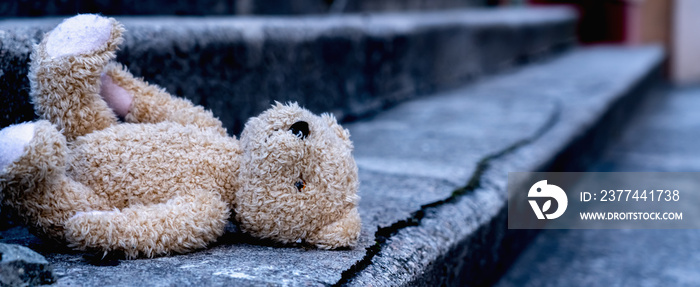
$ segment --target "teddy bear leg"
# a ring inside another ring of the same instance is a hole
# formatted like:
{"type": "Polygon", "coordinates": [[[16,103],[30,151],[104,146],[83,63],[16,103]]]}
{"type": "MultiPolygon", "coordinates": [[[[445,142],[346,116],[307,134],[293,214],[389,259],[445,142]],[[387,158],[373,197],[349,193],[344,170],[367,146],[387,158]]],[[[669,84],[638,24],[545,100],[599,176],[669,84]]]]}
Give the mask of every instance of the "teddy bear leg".
{"type": "Polygon", "coordinates": [[[359,236],[361,229],[361,221],[357,209],[353,208],[350,212],[346,214],[343,218],[322,228],[317,232],[309,236],[306,240],[307,242],[315,245],[319,248],[326,249],[333,249],[354,246],[359,236]]]}
{"type": "Polygon", "coordinates": [[[21,157],[24,152],[25,147],[29,144],[34,135],[35,123],[23,123],[21,124],[13,125],[0,130],[0,172],[1,172],[12,163],[20,157],[21,157]]]}
{"type": "Polygon", "coordinates": [[[136,78],[119,63],[111,63],[106,67],[102,77],[102,87],[101,94],[104,99],[114,111],[128,122],[137,123],[156,123],[166,121],[174,122],[186,125],[193,125],[204,128],[212,128],[226,136],[226,130],[222,127],[222,123],[209,111],[200,106],[195,106],[189,100],[170,95],[158,86],[148,84],[141,79],[136,78]]]}
{"type": "Polygon", "coordinates": [[[31,85],[30,95],[34,104],[37,114],[55,124],[62,130],[69,142],[76,137],[105,128],[117,122],[117,117],[100,96],[100,76],[105,67],[115,56],[115,51],[122,40],[123,27],[115,19],[89,14],[84,14],[67,19],[46,35],[40,44],[36,47],[31,56],[29,77],[31,85]]]}
{"type": "Polygon", "coordinates": [[[63,229],[62,224],[77,211],[86,210],[104,204],[89,188],[68,178],[65,172],[67,148],[65,137],[58,132],[48,121],[39,121],[35,123],[26,123],[8,127],[0,131],[0,147],[2,151],[0,155],[0,192],[0,197],[4,205],[9,207],[19,213],[32,230],[37,231],[42,235],[58,240],[63,239],[63,229]]]}
{"type": "Polygon", "coordinates": [[[177,196],[161,204],[131,206],[120,210],[79,212],[67,221],[66,227],[69,245],[80,250],[97,250],[105,252],[123,252],[127,258],[134,258],[142,256],[151,257],[187,252],[204,247],[215,240],[223,234],[225,225],[230,215],[229,206],[215,193],[195,190],[188,194],[177,196]]]}
{"type": "Polygon", "coordinates": [[[51,180],[65,171],[65,160],[67,149],[65,137],[53,126],[48,121],[40,120],[40,121],[9,126],[0,131],[0,145],[2,149],[0,157],[0,173],[3,177],[3,182],[14,181],[31,184],[43,181],[51,180]]]}

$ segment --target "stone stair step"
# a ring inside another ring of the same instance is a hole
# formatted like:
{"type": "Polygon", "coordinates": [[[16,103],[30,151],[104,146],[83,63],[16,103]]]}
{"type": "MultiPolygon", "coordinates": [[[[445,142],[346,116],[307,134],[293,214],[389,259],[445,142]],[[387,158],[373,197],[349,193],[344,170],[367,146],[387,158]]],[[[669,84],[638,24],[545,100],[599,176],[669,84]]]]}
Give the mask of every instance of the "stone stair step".
{"type": "Polygon", "coordinates": [[[420,186],[376,189],[372,186],[363,188],[361,207],[372,205],[363,215],[371,220],[373,214],[381,214],[381,220],[367,221],[370,226],[376,221],[375,244],[368,249],[364,257],[342,275],[340,283],[359,286],[412,285],[479,286],[493,284],[530,240],[536,232],[507,229],[507,172],[524,171],[580,171],[602,152],[609,140],[619,134],[629,116],[660,79],[663,50],[658,47],[635,48],[603,46],[579,49],[547,63],[527,67],[515,73],[494,77],[452,94],[413,101],[403,104],[366,123],[359,123],[350,127],[357,147],[356,156],[361,172],[369,170],[387,177],[404,177],[421,181],[426,188],[420,186]],[[400,211],[388,212],[377,211],[397,197],[403,200],[400,211]],[[384,131],[369,132],[375,127],[384,127],[384,131]],[[439,170],[429,168],[443,162],[439,170]],[[400,125],[395,123],[427,123],[400,125]]]}
{"type": "MultiPolygon", "coordinates": [[[[700,247],[696,242],[700,241],[700,231],[693,229],[616,229],[558,230],[550,229],[542,231],[522,253],[495,286],[501,287],[518,286],[694,286],[700,284],[700,276],[695,266],[700,266],[700,247]]],[[[698,135],[693,130],[700,126],[700,115],[696,112],[700,102],[700,88],[696,86],[684,87],[664,87],[656,90],[635,115],[627,128],[618,140],[613,141],[598,162],[587,170],[593,172],[652,172],[685,173],[700,171],[700,148],[697,144],[698,135]]],[[[678,186],[687,186],[686,190],[696,190],[695,181],[688,180],[678,186]]],[[[684,216],[692,220],[700,215],[697,211],[688,213],[686,208],[684,216]]],[[[683,203],[695,207],[695,200],[691,199],[683,203]]]]}
{"type": "MultiPolygon", "coordinates": [[[[565,8],[500,8],[425,12],[289,17],[117,17],[127,28],[124,44],[116,59],[125,64],[134,74],[163,87],[170,92],[210,108],[224,123],[231,133],[238,134],[246,120],[266,109],[274,101],[296,101],[315,112],[332,112],[340,119],[352,119],[376,112],[407,99],[460,86],[478,77],[536,59],[574,44],[575,38],[575,12],[565,8]]],[[[0,20],[0,127],[34,119],[34,113],[28,98],[29,85],[26,77],[31,47],[48,31],[60,22],[59,18],[0,20]]]]}
{"type": "Polygon", "coordinates": [[[258,14],[263,15],[282,15],[360,12],[424,10],[450,9],[472,7],[482,7],[490,4],[488,0],[339,0],[297,0],[293,1],[279,0],[216,0],[182,1],[156,0],[133,2],[89,0],[61,0],[60,4],[50,0],[36,0],[29,3],[15,0],[0,3],[0,12],[3,17],[30,17],[60,15],[73,15],[77,13],[100,13],[104,15],[236,15],[258,14]]]}

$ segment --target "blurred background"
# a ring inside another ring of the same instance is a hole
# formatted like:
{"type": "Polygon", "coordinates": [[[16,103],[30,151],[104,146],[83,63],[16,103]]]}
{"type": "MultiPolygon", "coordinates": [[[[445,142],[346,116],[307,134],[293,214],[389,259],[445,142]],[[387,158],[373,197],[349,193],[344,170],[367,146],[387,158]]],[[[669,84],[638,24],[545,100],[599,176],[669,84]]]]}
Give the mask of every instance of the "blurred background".
{"type": "Polygon", "coordinates": [[[0,2],[0,17],[32,17],[73,15],[77,13],[100,13],[104,15],[270,15],[296,15],[404,11],[420,11],[505,6],[550,5],[567,5],[575,8],[579,14],[577,33],[579,41],[584,44],[609,43],[618,43],[630,45],[656,43],[663,45],[668,54],[667,74],[674,83],[681,84],[700,83],[700,65],[696,65],[699,56],[694,52],[700,50],[700,38],[695,36],[695,27],[699,26],[698,1],[688,0],[605,0],[597,1],[575,0],[299,0],[295,1],[273,0],[177,0],[173,1],[157,0],[120,0],[116,1],[102,0],[8,0],[0,2]]]}

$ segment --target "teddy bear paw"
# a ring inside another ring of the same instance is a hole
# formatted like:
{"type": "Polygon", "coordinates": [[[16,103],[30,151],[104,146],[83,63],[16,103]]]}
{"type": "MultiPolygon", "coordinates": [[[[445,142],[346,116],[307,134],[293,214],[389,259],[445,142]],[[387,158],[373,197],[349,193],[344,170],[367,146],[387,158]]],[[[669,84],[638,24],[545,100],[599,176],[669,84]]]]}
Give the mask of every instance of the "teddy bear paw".
{"type": "Polygon", "coordinates": [[[24,154],[24,149],[34,137],[35,123],[23,123],[21,124],[13,125],[0,130],[0,172],[19,158],[24,154]]]}
{"type": "Polygon", "coordinates": [[[356,208],[353,208],[352,210],[339,220],[324,227],[319,230],[314,234],[312,234],[307,238],[307,242],[312,244],[321,249],[332,249],[352,247],[357,243],[361,230],[361,220],[358,212],[356,208]]]}
{"type": "Polygon", "coordinates": [[[52,31],[48,37],[47,44],[47,52],[52,58],[56,58],[73,55],[85,54],[96,50],[104,46],[111,38],[113,24],[111,20],[107,18],[92,14],[82,14],[68,19],[63,22],[52,31]]]}

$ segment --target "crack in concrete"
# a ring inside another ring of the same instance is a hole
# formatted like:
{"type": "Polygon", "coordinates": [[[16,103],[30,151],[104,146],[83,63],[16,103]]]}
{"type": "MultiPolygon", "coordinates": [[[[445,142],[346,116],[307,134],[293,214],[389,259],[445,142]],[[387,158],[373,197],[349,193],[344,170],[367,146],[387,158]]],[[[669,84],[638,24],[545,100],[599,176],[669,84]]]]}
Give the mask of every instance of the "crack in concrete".
{"type": "Polygon", "coordinates": [[[375,244],[367,247],[365,256],[348,269],[341,273],[341,279],[331,286],[346,286],[358,274],[365,269],[372,263],[372,259],[383,250],[389,239],[403,229],[408,227],[420,225],[428,210],[437,208],[443,205],[454,203],[463,196],[475,190],[481,186],[482,177],[493,161],[510,154],[522,147],[532,143],[540,138],[553,127],[559,120],[561,114],[562,104],[559,99],[555,99],[554,104],[554,108],[547,120],[532,136],[517,141],[504,149],[486,156],[479,161],[475,170],[466,185],[453,191],[451,195],[447,198],[423,205],[406,219],[400,220],[386,227],[379,227],[375,233],[375,244]]]}

